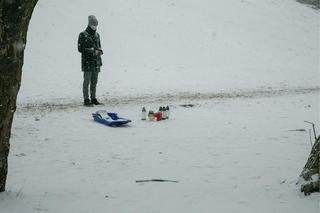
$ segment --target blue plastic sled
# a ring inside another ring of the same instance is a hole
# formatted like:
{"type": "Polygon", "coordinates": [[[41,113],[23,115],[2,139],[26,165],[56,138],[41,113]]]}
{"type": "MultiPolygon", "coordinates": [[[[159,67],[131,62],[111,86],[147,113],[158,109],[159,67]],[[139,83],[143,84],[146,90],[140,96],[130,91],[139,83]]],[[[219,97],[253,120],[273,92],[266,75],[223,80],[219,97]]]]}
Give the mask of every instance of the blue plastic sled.
{"type": "Polygon", "coordinates": [[[109,126],[121,126],[130,122],[132,121],[130,120],[125,118],[117,117],[119,116],[115,113],[108,112],[105,110],[98,110],[96,113],[92,113],[94,120],[95,121],[102,124],[109,126]]]}

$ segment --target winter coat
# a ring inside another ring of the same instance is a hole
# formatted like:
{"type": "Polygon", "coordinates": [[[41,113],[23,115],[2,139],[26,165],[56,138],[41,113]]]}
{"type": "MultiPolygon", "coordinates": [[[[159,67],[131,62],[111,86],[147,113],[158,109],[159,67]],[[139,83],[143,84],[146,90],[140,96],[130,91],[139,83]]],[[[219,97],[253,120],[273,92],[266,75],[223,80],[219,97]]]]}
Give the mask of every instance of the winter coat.
{"type": "Polygon", "coordinates": [[[100,37],[98,33],[94,31],[89,27],[87,27],[87,29],[79,34],[78,45],[78,50],[81,54],[81,63],[82,71],[85,72],[99,71],[100,70],[100,66],[102,66],[102,62],[100,54],[96,54],[96,50],[101,48],[100,37]]]}

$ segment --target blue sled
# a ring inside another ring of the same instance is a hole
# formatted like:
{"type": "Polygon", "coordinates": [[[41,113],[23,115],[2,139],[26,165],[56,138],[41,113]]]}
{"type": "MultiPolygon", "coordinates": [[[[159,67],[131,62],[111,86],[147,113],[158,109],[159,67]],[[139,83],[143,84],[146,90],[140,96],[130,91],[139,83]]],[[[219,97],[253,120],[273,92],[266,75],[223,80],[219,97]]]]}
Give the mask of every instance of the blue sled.
{"type": "Polygon", "coordinates": [[[121,126],[130,122],[132,121],[130,120],[125,118],[117,117],[119,116],[115,113],[108,112],[104,110],[100,110],[95,113],[92,113],[94,120],[95,121],[102,124],[109,126],[121,126]]]}

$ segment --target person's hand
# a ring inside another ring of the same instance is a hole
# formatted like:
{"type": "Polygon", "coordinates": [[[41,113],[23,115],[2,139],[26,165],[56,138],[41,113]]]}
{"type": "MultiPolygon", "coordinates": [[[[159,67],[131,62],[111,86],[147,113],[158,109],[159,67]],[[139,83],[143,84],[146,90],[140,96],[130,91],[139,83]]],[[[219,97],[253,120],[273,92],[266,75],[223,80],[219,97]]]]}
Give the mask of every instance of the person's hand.
{"type": "Polygon", "coordinates": [[[103,53],[102,49],[99,48],[95,50],[96,55],[102,55],[103,53]]]}

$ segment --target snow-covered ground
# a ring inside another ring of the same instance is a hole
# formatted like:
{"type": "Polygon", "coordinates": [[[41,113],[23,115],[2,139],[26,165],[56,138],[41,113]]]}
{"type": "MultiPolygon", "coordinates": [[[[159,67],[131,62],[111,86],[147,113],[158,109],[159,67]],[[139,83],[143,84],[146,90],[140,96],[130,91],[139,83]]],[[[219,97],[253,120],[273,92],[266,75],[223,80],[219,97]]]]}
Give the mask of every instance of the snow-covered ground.
{"type": "Polygon", "coordinates": [[[103,59],[104,64],[99,81],[98,95],[106,99],[111,96],[126,95],[139,96],[143,94],[169,94],[183,92],[207,92],[236,91],[240,89],[251,89],[263,88],[271,89],[319,86],[320,79],[319,68],[320,47],[319,38],[319,11],[312,9],[293,0],[226,0],[222,1],[204,0],[119,0],[115,1],[103,0],[88,1],[84,0],[41,0],[35,9],[29,29],[21,91],[19,95],[19,103],[38,102],[71,102],[81,98],[82,74],[80,70],[80,55],[77,51],[78,34],[86,28],[88,14],[95,14],[99,21],[99,31],[104,52],[103,59]]]}
{"type": "Polygon", "coordinates": [[[320,129],[320,74],[319,11],[291,0],[169,0],[165,1],[147,0],[87,1],[83,0],[55,1],[41,0],[35,9],[29,30],[21,90],[18,97],[18,108],[13,122],[7,192],[0,194],[0,211],[6,213],[21,213],[45,212],[68,213],[108,212],[117,213],[190,213],[199,212],[282,213],[319,212],[319,193],[306,197],[300,193],[296,182],[311,149],[308,121],[314,122],[320,129]],[[77,40],[79,32],[85,29],[89,14],[95,14],[99,20],[99,30],[104,51],[103,59],[104,65],[98,82],[98,98],[104,102],[104,106],[89,108],[82,107],[82,74],[80,70],[80,55],[77,51],[77,40]],[[91,113],[99,109],[114,111],[134,121],[124,128],[110,128],[92,121],[91,113]],[[140,113],[142,106],[155,110],[161,105],[169,105],[171,109],[171,119],[159,122],[140,121],[140,113]],[[179,182],[159,182],[135,183],[144,179],[167,179],[179,182]],[[195,104],[187,109],[180,104],[195,104]]]}
{"type": "MultiPolygon", "coordinates": [[[[46,109],[39,110],[21,109],[16,114],[11,142],[10,169],[7,188],[8,192],[0,195],[1,209],[9,213],[49,212],[66,213],[74,212],[81,213],[93,212],[144,213],[180,212],[187,213],[201,212],[206,213],[216,212],[267,213],[282,213],[319,212],[319,193],[306,197],[300,192],[296,182],[311,149],[308,130],[312,127],[304,122],[306,120],[320,123],[318,114],[320,92],[305,94],[255,98],[214,99],[197,101],[183,100],[171,103],[171,119],[159,122],[140,121],[140,104],[112,105],[107,108],[131,118],[134,123],[122,128],[110,128],[92,121],[90,114],[101,107],[89,108],[78,107],[58,110],[46,109]],[[179,181],[178,183],[162,182],[136,183],[135,181],[145,179],[165,179],[179,181]],[[180,104],[195,104],[193,108],[183,108],[180,104]]],[[[146,108],[155,110],[161,103],[148,103],[146,108]]]]}

